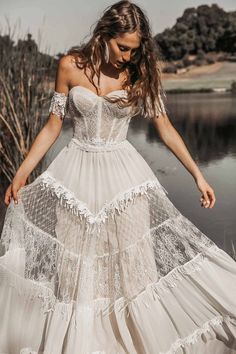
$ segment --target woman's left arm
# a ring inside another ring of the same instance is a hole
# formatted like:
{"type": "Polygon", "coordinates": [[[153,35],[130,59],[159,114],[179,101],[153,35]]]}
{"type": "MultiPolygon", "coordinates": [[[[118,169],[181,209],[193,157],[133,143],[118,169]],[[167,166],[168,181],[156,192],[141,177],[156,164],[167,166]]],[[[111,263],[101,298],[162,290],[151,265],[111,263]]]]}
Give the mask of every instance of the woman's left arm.
{"type": "Polygon", "coordinates": [[[207,208],[212,208],[214,205],[216,200],[214,192],[210,185],[206,181],[198,167],[191,156],[183,140],[168,118],[167,114],[164,114],[152,119],[153,124],[159,135],[164,144],[172,151],[179,160],[191,174],[195,180],[198,188],[201,191],[202,195],[200,199],[201,205],[207,208]]]}

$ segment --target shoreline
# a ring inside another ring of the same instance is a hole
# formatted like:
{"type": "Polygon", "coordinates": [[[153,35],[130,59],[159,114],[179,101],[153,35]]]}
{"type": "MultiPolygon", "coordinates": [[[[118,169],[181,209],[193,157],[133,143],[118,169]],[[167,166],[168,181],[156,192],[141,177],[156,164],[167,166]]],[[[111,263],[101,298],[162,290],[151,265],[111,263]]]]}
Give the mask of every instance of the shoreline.
{"type": "Polygon", "coordinates": [[[197,93],[201,92],[206,93],[222,93],[226,93],[230,92],[235,95],[236,85],[236,62],[228,62],[226,61],[224,62],[207,65],[200,67],[196,67],[184,73],[174,74],[169,74],[163,73],[162,76],[163,87],[166,92],[171,93],[197,93]]]}

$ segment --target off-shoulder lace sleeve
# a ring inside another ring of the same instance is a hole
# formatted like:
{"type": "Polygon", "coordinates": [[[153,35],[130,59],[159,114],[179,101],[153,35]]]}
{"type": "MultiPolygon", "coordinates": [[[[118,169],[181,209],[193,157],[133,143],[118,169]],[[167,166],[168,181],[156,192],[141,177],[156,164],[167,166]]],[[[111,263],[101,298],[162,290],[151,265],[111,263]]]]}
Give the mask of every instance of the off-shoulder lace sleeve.
{"type": "Polygon", "coordinates": [[[64,119],[68,102],[68,96],[65,95],[65,93],[60,93],[56,91],[54,91],[53,96],[52,96],[49,109],[49,113],[53,113],[60,117],[62,120],[64,119]]]}
{"type": "MultiPolygon", "coordinates": [[[[166,110],[164,102],[160,93],[159,93],[156,98],[154,103],[156,111],[156,116],[161,116],[159,115],[167,113],[166,110]],[[158,99],[159,97],[159,101],[158,99]]],[[[141,107],[141,113],[144,117],[149,119],[154,116],[154,114],[150,101],[150,97],[147,97],[147,111],[145,114],[143,107],[141,107]]],[[[165,94],[164,95],[166,98],[165,94]]]]}

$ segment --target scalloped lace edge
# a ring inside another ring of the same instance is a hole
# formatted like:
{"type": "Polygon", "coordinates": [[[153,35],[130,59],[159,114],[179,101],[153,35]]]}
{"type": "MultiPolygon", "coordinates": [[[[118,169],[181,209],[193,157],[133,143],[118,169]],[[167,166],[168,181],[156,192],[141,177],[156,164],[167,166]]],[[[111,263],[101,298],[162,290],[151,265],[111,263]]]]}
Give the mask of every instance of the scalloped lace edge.
{"type": "MultiPolygon", "coordinates": [[[[87,205],[76,197],[73,192],[63,185],[47,171],[44,171],[33,183],[39,183],[42,189],[49,188],[53,191],[59,200],[61,205],[69,208],[76,215],[86,219],[87,223],[91,225],[98,225],[105,222],[109,216],[113,217],[117,211],[119,214],[124,211],[130,202],[134,201],[135,197],[139,195],[148,195],[148,190],[152,189],[159,190],[164,195],[168,194],[168,192],[161,184],[157,179],[152,180],[148,180],[123,192],[119,193],[109,202],[105,204],[102,208],[97,214],[93,214],[89,209],[87,205]]],[[[33,184],[31,184],[25,187],[29,187],[33,184]]]]}
{"type": "MultiPolygon", "coordinates": [[[[221,250],[217,245],[213,245],[205,250],[205,251],[198,254],[192,259],[184,264],[176,267],[167,274],[155,282],[149,284],[139,293],[131,298],[121,297],[111,302],[111,298],[106,298],[104,297],[92,300],[90,303],[78,303],[73,300],[66,302],[59,301],[60,304],[64,305],[66,310],[68,305],[75,304],[75,306],[84,306],[93,307],[93,308],[98,316],[103,315],[108,315],[113,312],[115,308],[119,311],[123,311],[127,306],[140,297],[141,301],[148,307],[150,306],[141,298],[143,294],[149,292],[153,299],[154,300],[159,299],[162,294],[169,292],[178,285],[178,282],[184,279],[183,276],[191,274],[201,270],[202,263],[208,260],[208,255],[212,253],[216,255],[219,251],[221,254],[221,250]],[[104,302],[106,303],[104,309],[104,302]]],[[[55,296],[50,286],[30,279],[25,279],[12,271],[2,264],[0,262],[0,267],[3,271],[8,273],[8,278],[11,283],[11,286],[18,290],[19,295],[24,295],[24,290],[22,293],[22,287],[21,280],[26,281],[27,286],[26,290],[31,292],[31,294],[27,293],[28,298],[33,298],[37,297],[41,299],[43,304],[43,308],[46,308],[45,312],[53,311],[58,300],[55,296]],[[40,289],[41,288],[43,289],[41,293],[37,295],[34,290],[40,289]]],[[[129,316],[129,311],[127,311],[127,316],[129,316]]]]}

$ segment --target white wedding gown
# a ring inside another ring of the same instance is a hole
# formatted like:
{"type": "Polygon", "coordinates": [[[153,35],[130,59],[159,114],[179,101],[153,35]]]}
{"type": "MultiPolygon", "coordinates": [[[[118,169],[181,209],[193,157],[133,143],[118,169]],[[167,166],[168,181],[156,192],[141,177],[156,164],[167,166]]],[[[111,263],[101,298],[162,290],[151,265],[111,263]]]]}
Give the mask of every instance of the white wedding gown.
{"type": "MultiPolygon", "coordinates": [[[[55,91],[49,109],[63,119],[67,114],[71,116],[74,124],[73,137],[42,174],[19,190],[19,204],[14,204],[13,198],[7,209],[2,236],[0,264],[0,354],[188,354],[209,354],[236,353],[236,263],[229,255],[219,248],[174,206],[167,196],[167,192],[160,183],[147,163],[126,138],[128,128],[131,118],[130,107],[121,107],[81,86],[74,86],[67,96],[55,91]]],[[[126,95],[126,90],[117,90],[107,94],[126,95]]]]}

